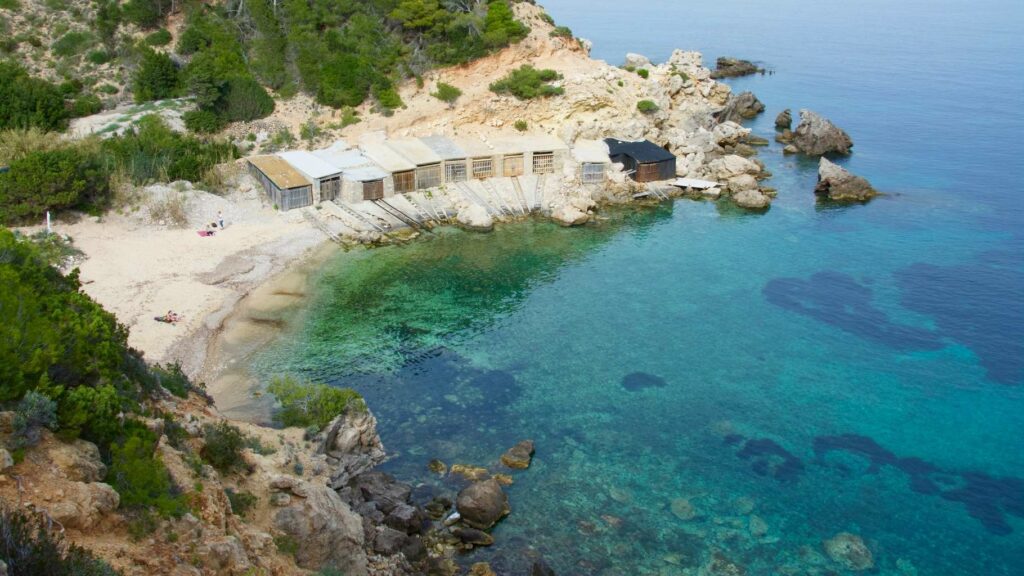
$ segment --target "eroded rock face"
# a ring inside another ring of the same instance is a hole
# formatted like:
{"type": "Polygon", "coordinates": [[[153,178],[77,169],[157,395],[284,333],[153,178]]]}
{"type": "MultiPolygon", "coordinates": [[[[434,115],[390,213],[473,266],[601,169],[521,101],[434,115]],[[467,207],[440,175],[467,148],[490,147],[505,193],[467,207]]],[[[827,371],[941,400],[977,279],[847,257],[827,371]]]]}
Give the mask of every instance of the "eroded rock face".
{"type": "Polygon", "coordinates": [[[463,522],[474,528],[485,530],[490,528],[510,512],[507,495],[503,491],[499,483],[494,478],[485,481],[477,482],[460,491],[456,500],[456,506],[463,522]]]}
{"type": "Polygon", "coordinates": [[[501,458],[502,463],[510,468],[517,469],[524,469],[528,468],[531,462],[534,451],[534,444],[532,440],[523,440],[504,453],[501,458]]]}
{"type": "Polygon", "coordinates": [[[350,479],[371,469],[385,460],[385,450],[376,429],[377,423],[376,419],[369,410],[363,411],[350,410],[329,423],[322,433],[322,439],[318,452],[327,456],[327,461],[331,468],[331,486],[336,489],[348,484],[350,479]]]}
{"type": "Polygon", "coordinates": [[[805,154],[815,156],[819,156],[829,153],[849,154],[854,143],[847,133],[825,118],[812,111],[804,109],[799,111],[801,120],[792,135],[792,144],[805,154]]]}
{"type": "Polygon", "coordinates": [[[67,479],[79,482],[96,482],[102,479],[106,474],[106,466],[102,463],[99,451],[96,445],[81,439],[68,443],[59,442],[48,445],[47,456],[62,472],[67,479]]]}
{"type": "Polygon", "coordinates": [[[753,93],[748,91],[730,98],[722,111],[717,115],[720,122],[731,121],[737,122],[743,119],[749,119],[753,118],[764,111],[765,107],[763,103],[759,101],[753,93]]]}
{"type": "Polygon", "coordinates": [[[232,574],[243,573],[251,567],[245,548],[236,537],[228,535],[207,542],[197,547],[195,554],[204,567],[219,573],[232,574]]]}
{"type": "Polygon", "coordinates": [[[873,555],[860,536],[844,532],[824,542],[825,551],[832,560],[838,563],[848,570],[855,571],[871,570],[874,566],[873,555]]]}
{"type": "Polygon", "coordinates": [[[362,519],[341,498],[336,492],[326,486],[299,480],[290,491],[305,493],[305,497],[293,498],[288,506],[277,509],[273,518],[274,527],[294,540],[298,547],[295,555],[296,563],[302,568],[316,570],[325,565],[331,565],[348,575],[367,575],[367,559],[363,548],[364,538],[362,519]]]}
{"type": "Polygon", "coordinates": [[[719,57],[716,61],[716,68],[711,73],[711,77],[715,79],[734,77],[739,77],[759,73],[763,73],[764,69],[758,66],[751,61],[727,57],[719,57]]]}
{"type": "Polygon", "coordinates": [[[814,191],[819,197],[838,202],[864,202],[879,194],[867,180],[862,177],[853,174],[843,168],[823,157],[819,160],[818,181],[814,191]]]}
{"type": "Polygon", "coordinates": [[[90,528],[100,523],[103,517],[117,509],[119,502],[119,495],[112,487],[106,484],[97,482],[88,483],[82,482],[74,482],[68,484],[64,489],[64,499],[48,507],[48,512],[53,519],[61,523],[65,528],[84,529],[90,528]]]}
{"type": "Polygon", "coordinates": [[[790,109],[785,109],[776,116],[775,123],[775,128],[787,130],[791,128],[792,124],[792,115],[790,109]]]}
{"type": "Polygon", "coordinates": [[[559,224],[566,227],[576,226],[584,224],[589,220],[589,215],[583,211],[570,204],[563,204],[556,207],[552,212],[551,217],[559,224]]]}

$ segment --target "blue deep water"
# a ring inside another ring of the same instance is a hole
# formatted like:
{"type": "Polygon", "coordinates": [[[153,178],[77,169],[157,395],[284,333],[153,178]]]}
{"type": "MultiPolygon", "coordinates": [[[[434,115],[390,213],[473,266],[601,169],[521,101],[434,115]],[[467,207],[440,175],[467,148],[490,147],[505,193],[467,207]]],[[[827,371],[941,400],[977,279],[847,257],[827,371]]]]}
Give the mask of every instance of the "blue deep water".
{"type": "Polygon", "coordinates": [[[513,512],[493,530],[498,544],[460,559],[466,563],[488,560],[500,574],[525,574],[533,558],[544,557],[559,574],[709,574],[730,562],[752,574],[849,574],[825,554],[822,542],[843,531],[860,535],[874,554],[873,574],[1006,576],[1024,573],[1024,164],[1019,149],[1024,125],[1024,5],[1018,0],[697,2],[552,0],[547,7],[555,20],[594,42],[594,56],[619,64],[627,51],[664,61],[674,48],[700,50],[709,65],[722,54],[760,61],[775,73],[730,81],[736,91],[753,90],[769,109],[747,126],[771,140],[774,116],[784,108],[817,110],[848,131],[855,141],[854,154],[841,162],[888,194],[865,205],[825,208],[814,201],[815,161],[783,156],[777,143],[761,151],[779,196],[766,214],[743,214],[723,204],[680,200],[658,206],[608,211],[600,224],[569,231],[541,221],[508,225],[487,236],[448,229],[409,245],[337,254],[313,280],[307,303],[278,340],[256,358],[253,370],[261,379],[288,372],[360,390],[377,416],[391,459],[383,468],[416,485],[418,496],[458,490],[459,482],[429,473],[430,459],[493,467],[503,451],[525,437],[537,442],[535,462],[507,487],[513,512]]]}

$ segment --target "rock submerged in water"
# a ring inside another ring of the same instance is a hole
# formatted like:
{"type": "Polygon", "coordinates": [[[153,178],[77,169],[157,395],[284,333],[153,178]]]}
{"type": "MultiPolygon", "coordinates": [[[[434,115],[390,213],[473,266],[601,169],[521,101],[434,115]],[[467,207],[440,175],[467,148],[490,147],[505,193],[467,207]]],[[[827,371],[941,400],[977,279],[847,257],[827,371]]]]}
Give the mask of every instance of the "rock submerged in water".
{"type": "Polygon", "coordinates": [[[719,122],[724,122],[729,121],[738,122],[743,119],[751,119],[761,113],[765,110],[765,105],[751,92],[747,91],[730,98],[725,106],[717,115],[719,122]]]}
{"type": "Polygon", "coordinates": [[[791,129],[792,123],[792,115],[790,109],[785,109],[776,116],[775,123],[775,127],[778,129],[788,130],[791,129]]]}
{"type": "Polygon", "coordinates": [[[827,119],[812,111],[804,109],[799,112],[801,120],[792,134],[792,144],[804,154],[815,156],[819,156],[830,153],[848,155],[853,145],[852,140],[847,133],[827,119]]]}
{"type": "Polygon", "coordinates": [[[843,566],[846,570],[857,571],[871,570],[874,566],[873,556],[861,537],[851,533],[843,532],[824,542],[825,551],[832,560],[843,566]]]}
{"type": "Polygon", "coordinates": [[[494,479],[474,483],[460,491],[456,500],[456,507],[463,523],[480,530],[487,530],[496,524],[499,520],[510,512],[507,495],[503,491],[499,483],[494,479]]]}
{"type": "Polygon", "coordinates": [[[663,378],[650,374],[642,372],[636,372],[626,375],[622,380],[622,386],[629,391],[638,391],[647,388],[659,388],[664,387],[668,384],[663,378]]]}
{"type": "Polygon", "coordinates": [[[819,160],[818,181],[815,187],[814,192],[818,197],[837,202],[864,202],[879,194],[865,178],[855,175],[823,157],[819,160]]]}
{"type": "Polygon", "coordinates": [[[719,57],[716,61],[716,68],[711,73],[711,78],[714,79],[745,76],[757,73],[764,73],[765,70],[750,61],[746,60],[728,57],[719,57]]]}
{"type": "Polygon", "coordinates": [[[732,199],[736,205],[749,210],[762,210],[767,209],[770,205],[770,198],[758,189],[748,189],[732,195],[732,199]]]}
{"type": "Polygon", "coordinates": [[[534,444],[532,440],[523,440],[504,453],[501,457],[502,463],[510,468],[517,469],[525,469],[529,467],[531,462],[534,451],[534,444]]]}

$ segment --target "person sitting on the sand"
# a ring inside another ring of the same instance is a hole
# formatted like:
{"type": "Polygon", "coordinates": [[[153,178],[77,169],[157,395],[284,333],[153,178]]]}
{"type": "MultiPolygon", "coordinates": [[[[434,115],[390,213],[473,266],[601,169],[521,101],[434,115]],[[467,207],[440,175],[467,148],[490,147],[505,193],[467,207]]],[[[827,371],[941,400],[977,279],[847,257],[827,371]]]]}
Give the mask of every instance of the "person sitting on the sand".
{"type": "Polygon", "coordinates": [[[171,310],[168,311],[164,318],[165,322],[173,324],[181,320],[181,316],[175,313],[171,310]]]}

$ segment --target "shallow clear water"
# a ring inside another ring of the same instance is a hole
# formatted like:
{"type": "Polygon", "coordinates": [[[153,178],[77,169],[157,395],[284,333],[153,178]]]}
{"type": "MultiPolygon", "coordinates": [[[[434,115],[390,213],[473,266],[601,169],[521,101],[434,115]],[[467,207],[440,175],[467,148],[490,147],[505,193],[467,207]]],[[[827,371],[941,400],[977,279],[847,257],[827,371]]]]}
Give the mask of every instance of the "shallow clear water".
{"type": "Polygon", "coordinates": [[[601,224],[571,231],[541,222],[514,223],[486,236],[449,230],[412,245],[338,254],[313,281],[308,307],[293,317],[287,334],[258,356],[253,370],[264,379],[286,371],[361,390],[381,421],[382,439],[395,458],[384,467],[404,480],[455,491],[425,470],[429,459],[488,465],[522,437],[537,442],[535,463],[508,488],[514,512],[493,531],[499,543],[464,560],[489,560],[502,575],[524,573],[531,557],[544,556],[560,574],[693,574],[717,552],[755,573],[823,573],[840,568],[823,557],[821,541],[846,530],[866,539],[881,574],[1020,574],[1024,561],[1024,212],[1017,141],[1024,125],[1019,2],[885,2],[877,0],[824,7],[804,2],[700,4],[642,1],[619,7],[561,0],[547,6],[557,20],[595,42],[595,55],[617,63],[628,50],[663,59],[676,47],[763,60],[777,74],[735,81],[734,88],[755,90],[769,111],[750,126],[770,138],[774,115],[784,107],[816,109],[849,130],[857,145],[846,165],[891,194],[862,207],[823,208],[814,201],[815,163],[782,156],[776,144],[762,152],[780,196],[765,215],[745,215],[723,205],[682,200],[652,208],[609,211],[601,224]],[[639,35],[624,25],[645,9],[656,10],[639,35]]]}

